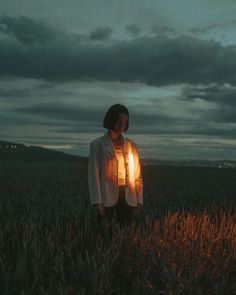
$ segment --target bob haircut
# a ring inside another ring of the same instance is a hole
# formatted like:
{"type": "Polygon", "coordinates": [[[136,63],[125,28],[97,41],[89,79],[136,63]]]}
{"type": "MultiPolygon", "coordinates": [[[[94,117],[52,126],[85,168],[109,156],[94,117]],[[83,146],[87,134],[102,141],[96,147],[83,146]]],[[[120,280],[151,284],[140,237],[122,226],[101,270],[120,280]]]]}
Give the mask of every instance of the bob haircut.
{"type": "MultiPolygon", "coordinates": [[[[114,127],[118,120],[119,114],[121,113],[125,113],[128,117],[129,119],[129,114],[128,110],[124,105],[118,104],[113,104],[108,110],[104,118],[103,125],[103,127],[110,130],[110,129],[114,130],[114,127]]],[[[129,121],[128,119],[127,125],[124,131],[126,132],[128,130],[129,126],[129,121]]]]}

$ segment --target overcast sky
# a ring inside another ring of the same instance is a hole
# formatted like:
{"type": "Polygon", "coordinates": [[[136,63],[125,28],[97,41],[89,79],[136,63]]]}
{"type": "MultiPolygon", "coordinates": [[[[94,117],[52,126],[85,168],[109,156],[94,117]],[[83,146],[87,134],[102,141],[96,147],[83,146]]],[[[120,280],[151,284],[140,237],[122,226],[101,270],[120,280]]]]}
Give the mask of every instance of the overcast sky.
{"type": "Polygon", "coordinates": [[[106,130],[102,126],[103,119],[108,107],[115,103],[124,104],[130,111],[130,127],[126,135],[137,143],[142,158],[169,159],[236,159],[236,1],[232,0],[164,0],[26,0],[0,0],[0,139],[30,145],[37,145],[83,156],[88,156],[90,142],[97,137],[103,135],[106,130]]]}

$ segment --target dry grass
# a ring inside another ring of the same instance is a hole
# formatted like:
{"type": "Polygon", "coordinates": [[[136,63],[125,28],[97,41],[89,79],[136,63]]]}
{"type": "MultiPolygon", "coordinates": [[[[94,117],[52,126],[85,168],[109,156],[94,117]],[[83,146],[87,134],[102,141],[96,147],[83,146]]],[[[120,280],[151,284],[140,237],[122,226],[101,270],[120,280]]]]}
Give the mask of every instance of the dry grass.
{"type": "Polygon", "coordinates": [[[215,184],[210,191],[211,195],[207,198],[204,188],[206,176],[208,180],[207,185],[213,180],[231,179],[235,178],[235,172],[224,172],[202,170],[205,174],[203,178],[199,178],[201,173],[191,170],[192,176],[182,168],[177,169],[175,174],[173,169],[160,171],[155,174],[147,169],[144,173],[146,187],[145,194],[146,205],[141,212],[137,213],[133,224],[128,228],[121,228],[114,223],[111,237],[109,225],[105,223],[101,231],[97,230],[94,213],[89,206],[84,167],[80,167],[76,176],[78,166],[51,164],[44,165],[31,163],[26,166],[5,164],[0,167],[1,204],[0,209],[0,286],[1,294],[66,294],[71,295],[90,294],[118,295],[127,294],[182,294],[219,294],[236,294],[236,216],[234,208],[235,200],[231,197],[234,193],[233,181],[231,192],[228,186],[220,186],[221,192],[215,184]],[[200,186],[207,202],[196,207],[196,197],[200,192],[200,186]],[[193,185],[198,177],[198,185],[193,190],[193,185]],[[213,192],[217,195],[216,199],[212,198],[213,192]],[[155,177],[159,180],[154,184],[155,177]],[[192,195],[188,192],[192,189],[192,195]]]}

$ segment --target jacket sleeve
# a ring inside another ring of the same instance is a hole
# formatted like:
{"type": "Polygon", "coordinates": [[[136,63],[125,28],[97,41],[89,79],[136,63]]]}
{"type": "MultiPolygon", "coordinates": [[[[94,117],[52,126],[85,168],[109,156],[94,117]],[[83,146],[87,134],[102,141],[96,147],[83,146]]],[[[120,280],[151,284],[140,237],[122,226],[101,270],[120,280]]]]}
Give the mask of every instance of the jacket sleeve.
{"type": "Polygon", "coordinates": [[[143,180],[141,166],[140,158],[138,149],[136,145],[134,143],[135,159],[135,165],[134,169],[135,175],[135,185],[137,197],[137,202],[141,204],[143,204],[143,180]]]}
{"type": "Polygon", "coordinates": [[[101,193],[100,182],[100,171],[101,166],[100,164],[98,152],[94,143],[90,143],[90,155],[88,165],[88,180],[90,199],[91,205],[96,204],[102,203],[101,193]]]}

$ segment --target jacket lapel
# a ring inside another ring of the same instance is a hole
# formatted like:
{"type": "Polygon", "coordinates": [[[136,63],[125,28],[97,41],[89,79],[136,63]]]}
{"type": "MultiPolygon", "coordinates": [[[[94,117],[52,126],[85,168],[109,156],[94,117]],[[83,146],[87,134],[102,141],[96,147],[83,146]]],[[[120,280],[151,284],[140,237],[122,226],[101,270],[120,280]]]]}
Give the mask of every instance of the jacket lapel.
{"type": "Polygon", "coordinates": [[[106,151],[114,156],[115,156],[115,153],[112,142],[108,133],[109,132],[106,132],[103,137],[103,143],[106,151]]]}
{"type": "MultiPolygon", "coordinates": [[[[103,137],[103,143],[106,151],[114,156],[116,156],[112,142],[108,132],[106,132],[103,137]]],[[[127,148],[127,140],[123,135],[124,143],[124,152],[127,153],[128,153],[127,148]]]]}

